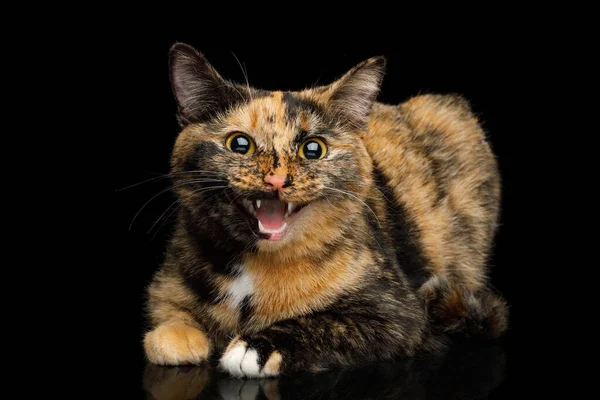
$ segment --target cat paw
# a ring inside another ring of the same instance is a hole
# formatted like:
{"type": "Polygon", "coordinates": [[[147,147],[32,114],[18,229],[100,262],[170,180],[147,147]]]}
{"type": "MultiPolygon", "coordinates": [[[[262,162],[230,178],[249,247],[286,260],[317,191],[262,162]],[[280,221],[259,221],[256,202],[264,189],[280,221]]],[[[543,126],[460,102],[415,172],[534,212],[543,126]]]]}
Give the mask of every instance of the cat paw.
{"type": "Polygon", "coordinates": [[[237,337],[232,340],[220,360],[220,365],[223,370],[230,373],[233,377],[240,378],[255,378],[274,377],[279,375],[283,359],[282,355],[276,350],[266,341],[262,339],[255,340],[237,337]]]}
{"type": "Polygon", "coordinates": [[[200,364],[207,359],[210,353],[210,342],[204,333],[195,328],[184,325],[160,325],[145,335],[144,342],[144,346],[147,358],[152,363],[162,365],[173,365],[200,364]]]}

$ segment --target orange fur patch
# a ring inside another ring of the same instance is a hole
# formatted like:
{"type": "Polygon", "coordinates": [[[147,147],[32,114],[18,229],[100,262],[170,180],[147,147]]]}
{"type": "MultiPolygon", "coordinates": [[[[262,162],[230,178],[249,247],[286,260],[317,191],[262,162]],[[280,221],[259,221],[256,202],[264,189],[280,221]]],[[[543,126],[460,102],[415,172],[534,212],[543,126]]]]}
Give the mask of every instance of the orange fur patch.
{"type": "Polygon", "coordinates": [[[195,328],[179,324],[177,325],[160,325],[153,330],[147,333],[144,339],[144,348],[149,361],[155,364],[166,365],[197,364],[201,363],[207,359],[211,350],[210,342],[204,333],[195,328]]]}
{"type": "Polygon", "coordinates": [[[277,351],[274,351],[269,357],[263,368],[262,373],[266,377],[279,375],[283,358],[281,354],[277,351]]]}
{"type": "Polygon", "coordinates": [[[309,313],[324,308],[335,300],[341,293],[355,290],[359,287],[368,267],[373,261],[369,252],[346,252],[342,251],[331,257],[320,261],[305,258],[287,259],[276,255],[270,256],[247,256],[244,260],[245,268],[254,276],[255,293],[252,299],[252,303],[254,314],[251,319],[251,330],[258,330],[280,320],[309,313]]]}

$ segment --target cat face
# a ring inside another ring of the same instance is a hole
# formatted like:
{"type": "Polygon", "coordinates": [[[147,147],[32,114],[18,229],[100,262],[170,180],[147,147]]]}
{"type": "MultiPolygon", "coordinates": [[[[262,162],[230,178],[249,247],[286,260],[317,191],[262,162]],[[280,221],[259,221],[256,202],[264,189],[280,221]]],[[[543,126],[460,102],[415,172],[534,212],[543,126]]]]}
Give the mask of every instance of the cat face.
{"type": "Polygon", "coordinates": [[[368,123],[368,115],[383,76],[384,61],[380,58],[366,60],[332,85],[295,92],[263,91],[225,81],[192,47],[176,43],[171,52],[171,77],[179,108],[179,121],[184,128],[177,139],[172,158],[172,174],[176,191],[197,232],[217,242],[228,241],[261,251],[281,250],[287,246],[306,247],[306,252],[318,242],[332,242],[362,210],[365,198],[371,186],[371,160],[361,140],[368,123]]]}

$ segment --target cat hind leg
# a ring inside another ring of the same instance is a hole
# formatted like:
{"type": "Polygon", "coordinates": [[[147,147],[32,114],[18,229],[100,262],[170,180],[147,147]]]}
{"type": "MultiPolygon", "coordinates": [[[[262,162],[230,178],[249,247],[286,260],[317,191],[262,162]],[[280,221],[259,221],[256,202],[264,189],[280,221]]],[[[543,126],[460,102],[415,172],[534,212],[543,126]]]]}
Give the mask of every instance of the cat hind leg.
{"type": "Polygon", "coordinates": [[[426,307],[433,330],[464,337],[477,337],[491,339],[499,338],[507,329],[508,321],[508,307],[504,299],[487,288],[483,288],[476,291],[472,291],[451,283],[447,278],[435,276],[424,283],[419,290],[426,303],[426,307]]]}

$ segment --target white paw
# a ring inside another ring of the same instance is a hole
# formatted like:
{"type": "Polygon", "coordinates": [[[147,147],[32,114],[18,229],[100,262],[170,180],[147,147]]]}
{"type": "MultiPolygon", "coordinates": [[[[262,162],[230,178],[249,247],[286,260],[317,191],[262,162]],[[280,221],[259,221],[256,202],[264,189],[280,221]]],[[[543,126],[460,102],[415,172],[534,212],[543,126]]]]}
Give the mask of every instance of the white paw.
{"type": "Polygon", "coordinates": [[[233,340],[224,353],[220,361],[220,365],[223,370],[230,373],[233,377],[240,378],[256,378],[271,377],[279,375],[282,358],[279,352],[275,351],[269,355],[268,361],[261,366],[258,353],[254,348],[249,347],[245,341],[237,339],[233,340]]]}

